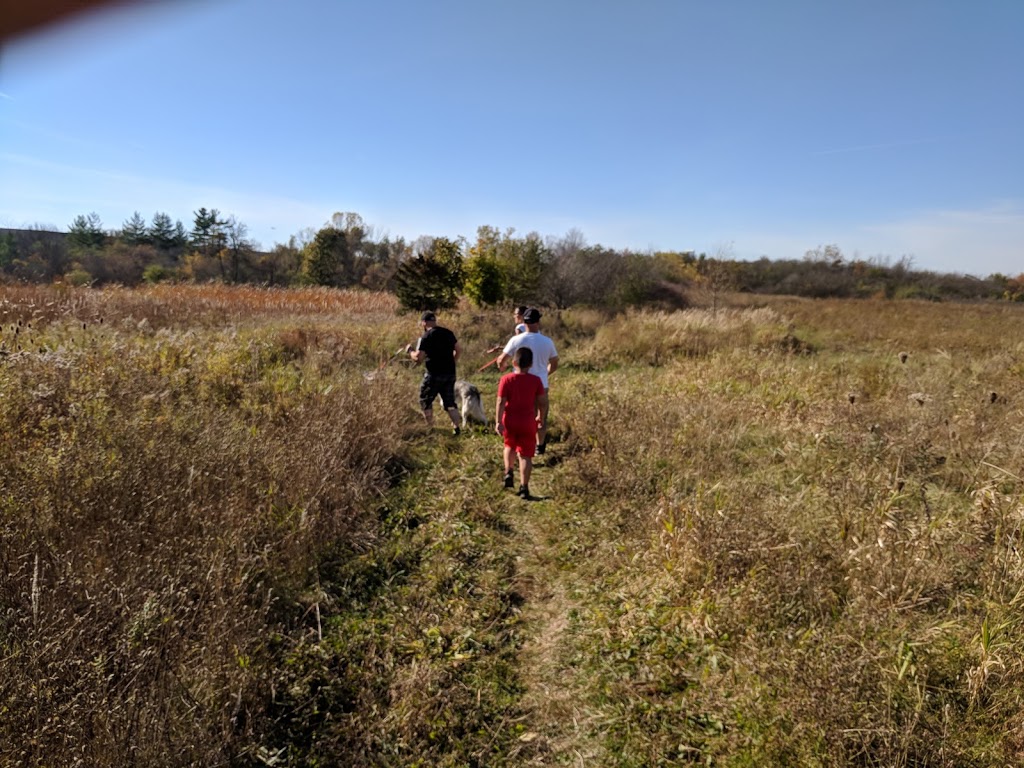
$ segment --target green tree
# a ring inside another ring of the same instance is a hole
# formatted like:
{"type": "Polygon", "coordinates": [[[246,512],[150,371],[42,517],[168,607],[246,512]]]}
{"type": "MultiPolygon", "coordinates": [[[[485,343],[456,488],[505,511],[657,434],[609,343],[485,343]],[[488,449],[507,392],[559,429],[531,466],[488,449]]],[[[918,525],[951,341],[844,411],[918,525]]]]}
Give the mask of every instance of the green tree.
{"type": "Polygon", "coordinates": [[[308,244],[305,250],[303,266],[303,275],[310,283],[326,286],[337,286],[343,283],[344,264],[349,260],[349,247],[345,232],[333,226],[326,226],[317,232],[312,242],[308,244]]]}
{"type": "Polygon", "coordinates": [[[169,215],[161,212],[156,212],[153,217],[152,223],[148,231],[150,241],[158,248],[162,250],[170,250],[183,244],[178,242],[177,232],[175,230],[169,215]]]}
{"type": "Polygon", "coordinates": [[[87,215],[80,215],[75,218],[68,231],[67,241],[70,248],[74,250],[82,250],[101,249],[105,243],[106,237],[101,225],[100,217],[94,212],[87,215]]]}
{"type": "Polygon", "coordinates": [[[306,280],[317,284],[341,287],[359,284],[375,283],[379,285],[390,271],[381,268],[389,253],[388,244],[379,247],[372,241],[371,230],[359,214],[350,212],[335,212],[327,224],[312,237],[304,249],[305,255],[303,273],[306,280]],[[374,275],[366,279],[372,267],[374,275]]]}
{"type": "Polygon", "coordinates": [[[18,251],[16,239],[11,231],[0,234],[0,269],[6,270],[9,266],[18,256],[18,251]]]}
{"type": "Polygon", "coordinates": [[[651,300],[655,296],[658,285],[657,264],[651,256],[627,252],[621,256],[621,271],[618,277],[614,298],[616,306],[641,305],[651,300]]]}
{"type": "Polygon", "coordinates": [[[416,311],[446,309],[455,306],[463,286],[464,274],[461,242],[443,238],[432,239],[427,248],[414,258],[406,261],[399,268],[395,277],[395,292],[402,306],[416,311]]]}
{"type": "Polygon", "coordinates": [[[188,234],[185,229],[183,224],[180,219],[175,221],[172,239],[172,248],[184,248],[188,243],[188,234]]]}
{"type": "Polygon", "coordinates": [[[467,296],[476,306],[492,306],[505,301],[504,278],[501,266],[495,258],[487,253],[470,256],[465,265],[465,284],[464,289],[467,296]]]}
{"type": "Polygon", "coordinates": [[[287,245],[278,243],[274,247],[272,251],[259,254],[255,256],[253,264],[254,273],[258,280],[269,285],[286,285],[293,281],[302,270],[303,254],[294,247],[294,238],[291,238],[292,242],[287,245]]]}
{"type": "Polygon", "coordinates": [[[378,260],[379,251],[372,239],[372,230],[357,212],[338,212],[332,215],[330,224],[344,233],[348,249],[343,253],[339,267],[338,284],[342,286],[363,283],[367,272],[378,260]]]}
{"type": "Polygon", "coordinates": [[[538,233],[530,233],[524,238],[514,242],[514,247],[508,255],[506,289],[506,298],[514,304],[537,304],[537,295],[543,279],[548,252],[538,233]]]}
{"type": "MultiPolygon", "coordinates": [[[[29,233],[31,238],[24,250],[19,249],[21,256],[12,263],[11,268],[23,279],[38,280],[51,280],[63,274],[66,270],[68,262],[68,243],[56,233],[43,230],[33,230],[29,233]]],[[[84,257],[103,253],[102,247],[87,247],[78,249],[76,256],[84,257]]],[[[94,221],[98,227],[98,218],[94,221]]]]}
{"type": "Polygon", "coordinates": [[[220,212],[216,209],[207,210],[203,207],[194,212],[194,222],[192,231],[190,235],[190,240],[192,247],[207,256],[212,255],[224,247],[226,239],[225,228],[227,221],[220,219],[220,212]]]}
{"type": "Polygon", "coordinates": [[[147,226],[145,220],[139,212],[135,211],[130,219],[123,223],[120,236],[123,241],[131,245],[149,244],[151,236],[147,226]]]}
{"type": "Polygon", "coordinates": [[[531,304],[537,303],[549,253],[539,235],[532,232],[524,238],[514,238],[514,229],[510,228],[502,232],[491,226],[480,226],[477,231],[477,241],[469,250],[471,263],[480,260],[481,265],[492,262],[499,267],[502,283],[501,294],[497,301],[531,304]]]}

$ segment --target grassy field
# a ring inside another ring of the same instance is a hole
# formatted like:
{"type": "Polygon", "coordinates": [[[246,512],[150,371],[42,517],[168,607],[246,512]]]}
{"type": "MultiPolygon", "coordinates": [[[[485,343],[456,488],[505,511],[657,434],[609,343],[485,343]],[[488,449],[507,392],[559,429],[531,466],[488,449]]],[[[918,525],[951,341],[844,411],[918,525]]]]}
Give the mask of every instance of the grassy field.
{"type": "MultiPolygon", "coordinates": [[[[282,766],[1012,766],[1024,763],[1024,560],[1023,445],[1024,311],[1011,305],[733,298],[726,306],[673,313],[568,311],[544,318],[563,360],[552,381],[552,441],[530,484],[539,501],[525,502],[501,488],[500,439],[482,428],[452,435],[424,427],[414,402],[420,371],[390,357],[419,332],[415,315],[400,315],[391,297],[364,293],[174,286],[131,291],[6,286],[0,297],[0,766],[282,766]]],[[[508,329],[507,312],[464,309],[441,316],[467,349],[461,372],[480,386],[492,411],[497,373],[476,370],[508,329]]]]}

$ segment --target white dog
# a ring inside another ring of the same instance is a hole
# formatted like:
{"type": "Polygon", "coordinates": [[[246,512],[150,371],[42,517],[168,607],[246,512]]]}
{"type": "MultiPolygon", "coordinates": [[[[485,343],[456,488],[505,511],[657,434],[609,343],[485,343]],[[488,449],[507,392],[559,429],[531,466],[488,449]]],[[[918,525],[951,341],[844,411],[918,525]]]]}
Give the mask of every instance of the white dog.
{"type": "Polygon", "coordinates": [[[456,381],[454,387],[456,406],[461,412],[463,421],[466,425],[471,421],[487,425],[488,421],[482,402],[480,390],[468,381],[460,379],[456,381]]]}

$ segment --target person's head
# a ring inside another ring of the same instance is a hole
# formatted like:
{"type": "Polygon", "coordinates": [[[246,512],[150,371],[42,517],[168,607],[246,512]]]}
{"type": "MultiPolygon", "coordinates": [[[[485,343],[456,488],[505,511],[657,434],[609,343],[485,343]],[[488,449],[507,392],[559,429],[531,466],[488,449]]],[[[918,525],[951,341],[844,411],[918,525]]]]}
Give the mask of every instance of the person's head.
{"type": "Polygon", "coordinates": [[[529,327],[534,327],[540,324],[541,314],[539,310],[533,307],[528,307],[523,314],[523,322],[529,327]]]}
{"type": "Polygon", "coordinates": [[[523,346],[515,350],[513,357],[513,364],[516,369],[522,372],[526,371],[532,366],[533,360],[533,355],[532,350],[528,347],[523,346]]]}
{"type": "Polygon", "coordinates": [[[425,311],[421,316],[421,322],[425,328],[433,327],[436,323],[436,316],[434,312],[430,311],[425,311]]]}
{"type": "Polygon", "coordinates": [[[514,313],[515,321],[518,323],[524,322],[523,317],[528,308],[524,305],[520,305],[515,308],[514,313]]]}

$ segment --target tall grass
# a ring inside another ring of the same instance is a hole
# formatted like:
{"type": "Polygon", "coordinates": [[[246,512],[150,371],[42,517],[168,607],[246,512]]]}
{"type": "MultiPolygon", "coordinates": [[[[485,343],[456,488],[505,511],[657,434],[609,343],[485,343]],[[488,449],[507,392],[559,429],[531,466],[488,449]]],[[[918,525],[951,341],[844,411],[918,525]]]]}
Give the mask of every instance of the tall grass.
{"type": "MultiPolygon", "coordinates": [[[[141,291],[4,287],[0,301],[0,765],[522,765],[579,763],[582,754],[602,765],[1004,766],[1024,759],[1019,689],[1024,685],[1023,442],[1024,316],[1011,306],[766,299],[677,313],[569,311],[544,317],[563,362],[552,382],[552,442],[534,477],[546,500],[525,506],[500,490],[496,437],[467,431],[458,441],[425,431],[415,408],[415,374],[392,358],[419,331],[415,320],[373,294],[163,286],[141,291]],[[537,680],[521,649],[540,628],[521,621],[520,609],[553,596],[550,626],[560,627],[540,654],[547,678],[537,680]],[[547,710],[536,702],[554,680],[572,694],[547,710]],[[569,711],[572,726],[543,720],[569,711]]],[[[463,368],[493,401],[496,372],[472,370],[507,332],[507,313],[463,308],[442,318],[464,341],[463,368]]]]}
{"type": "Polygon", "coordinates": [[[108,287],[100,289],[77,288],[72,286],[4,285],[0,297],[0,325],[20,320],[24,323],[46,323],[75,319],[81,322],[143,322],[151,328],[172,327],[193,328],[272,318],[294,319],[299,316],[331,317],[336,320],[357,317],[392,318],[398,308],[397,301],[390,294],[361,291],[342,291],[323,288],[288,289],[221,285],[162,284],[139,288],[108,287]]]}
{"type": "MultiPolygon", "coordinates": [[[[99,298],[108,322],[77,325],[81,303],[65,306],[75,317],[62,321],[44,301],[21,294],[5,305],[38,306],[4,330],[16,346],[0,365],[0,564],[0,638],[3,763],[25,765],[214,765],[253,759],[281,716],[278,666],[307,632],[321,634],[319,570],[324,557],[355,559],[379,540],[376,506],[391,477],[407,424],[404,402],[386,379],[367,388],[361,372],[373,362],[356,346],[335,351],[326,364],[312,343],[299,345],[272,329],[124,331],[124,321],[156,297],[113,292],[99,298]]],[[[168,305],[161,311],[187,326],[189,307],[168,305]]],[[[213,292],[197,308],[201,316],[222,298],[213,292]]]]}
{"type": "MultiPolygon", "coordinates": [[[[989,308],[809,302],[789,306],[795,334],[814,338],[818,354],[791,354],[755,343],[731,343],[642,373],[632,368],[563,383],[559,406],[576,460],[564,468],[563,482],[586,501],[588,525],[593,526],[593,593],[575,625],[578,651],[593,676],[591,705],[613,726],[604,736],[619,766],[713,761],[731,765],[1006,765],[1021,759],[1017,690],[1023,681],[1024,625],[1017,616],[1024,575],[1018,551],[1024,518],[1020,483],[1024,450],[1016,425],[1022,415],[1022,315],[989,308]]],[[[636,334],[612,332],[620,348],[601,351],[603,359],[624,359],[635,347],[636,334]]]]}

